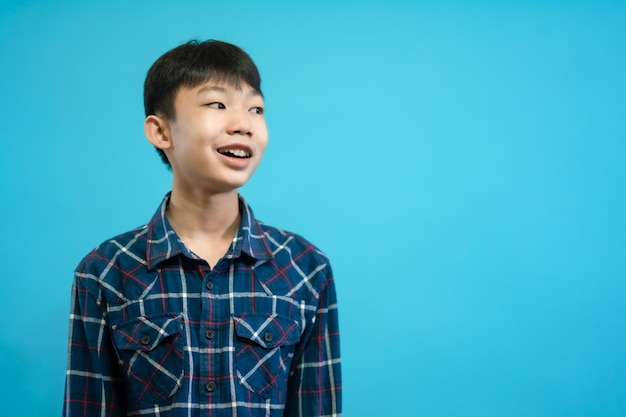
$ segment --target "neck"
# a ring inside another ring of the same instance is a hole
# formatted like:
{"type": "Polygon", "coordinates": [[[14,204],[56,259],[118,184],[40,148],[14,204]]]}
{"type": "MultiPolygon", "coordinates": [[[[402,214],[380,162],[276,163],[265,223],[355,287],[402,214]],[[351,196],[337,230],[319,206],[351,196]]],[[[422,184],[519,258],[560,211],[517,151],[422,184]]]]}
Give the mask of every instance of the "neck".
{"type": "Polygon", "coordinates": [[[166,214],[170,223],[178,235],[185,240],[201,239],[209,242],[213,242],[233,239],[239,225],[239,210],[238,195],[236,189],[226,193],[210,194],[200,192],[182,192],[173,187],[166,214]]]}

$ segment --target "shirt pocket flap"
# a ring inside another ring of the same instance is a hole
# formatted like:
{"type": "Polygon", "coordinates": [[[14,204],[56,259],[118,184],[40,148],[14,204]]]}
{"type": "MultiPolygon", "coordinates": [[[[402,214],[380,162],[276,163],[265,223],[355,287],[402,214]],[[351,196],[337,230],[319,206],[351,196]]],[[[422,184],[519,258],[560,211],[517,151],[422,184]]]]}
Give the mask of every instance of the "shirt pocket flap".
{"type": "Polygon", "coordinates": [[[273,314],[263,314],[247,313],[239,317],[234,317],[235,323],[235,331],[238,336],[249,340],[259,345],[264,348],[271,349],[279,346],[295,344],[300,338],[300,326],[297,321],[284,316],[273,314]]]}
{"type": "Polygon", "coordinates": [[[116,325],[112,326],[114,342],[119,350],[132,350],[151,351],[169,337],[178,337],[182,331],[182,315],[162,314],[163,315],[144,316],[116,325]]]}

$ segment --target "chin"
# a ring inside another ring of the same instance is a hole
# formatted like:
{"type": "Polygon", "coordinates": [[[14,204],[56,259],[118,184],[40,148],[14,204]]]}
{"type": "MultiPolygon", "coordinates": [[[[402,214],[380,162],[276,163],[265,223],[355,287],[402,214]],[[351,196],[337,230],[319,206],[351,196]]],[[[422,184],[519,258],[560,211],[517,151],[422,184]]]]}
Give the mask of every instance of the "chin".
{"type": "Polygon", "coordinates": [[[248,176],[245,180],[243,179],[239,180],[235,179],[231,179],[230,181],[225,181],[221,183],[218,187],[218,188],[224,192],[228,192],[231,191],[236,190],[244,186],[248,181],[249,177],[248,176]]]}

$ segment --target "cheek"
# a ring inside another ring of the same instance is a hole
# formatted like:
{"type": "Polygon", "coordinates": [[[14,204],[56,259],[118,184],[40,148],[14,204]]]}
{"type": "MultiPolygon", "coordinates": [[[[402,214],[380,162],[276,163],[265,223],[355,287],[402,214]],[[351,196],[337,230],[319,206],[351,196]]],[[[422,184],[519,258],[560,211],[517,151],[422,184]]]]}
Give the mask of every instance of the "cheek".
{"type": "Polygon", "coordinates": [[[268,140],[266,136],[264,139],[259,141],[257,144],[257,153],[261,158],[264,154],[268,143],[268,140]]]}
{"type": "Polygon", "coordinates": [[[267,146],[269,139],[267,128],[264,124],[259,131],[260,132],[258,136],[257,137],[257,148],[262,151],[264,151],[267,146]]]}

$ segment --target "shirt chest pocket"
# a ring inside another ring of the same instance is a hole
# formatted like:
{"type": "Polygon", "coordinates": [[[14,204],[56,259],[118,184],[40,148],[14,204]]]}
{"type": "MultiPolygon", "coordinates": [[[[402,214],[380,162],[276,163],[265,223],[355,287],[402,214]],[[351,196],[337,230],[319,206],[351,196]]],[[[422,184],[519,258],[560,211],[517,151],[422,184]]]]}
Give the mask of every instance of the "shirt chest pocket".
{"type": "Polygon", "coordinates": [[[248,313],[238,317],[234,317],[235,335],[235,356],[238,380],[241,385],[265,398],[274,398],[286,392],[286,382],[295,346],[300,337],[300,326],[298,322],[288,317],[274,314],[264,314],[248,313]]]}
{"type": "Polygon", "coordinates": [[[184,362],[182,341],[183,321],[182,315],[164,314],[152,316],[144,316],[112,326],[113,340],[121,363],[124,368],[130,397],[137,400],[136,405],[150,403],[158,403],[174,395],[181,386],[184,374],[184,362]]]}

